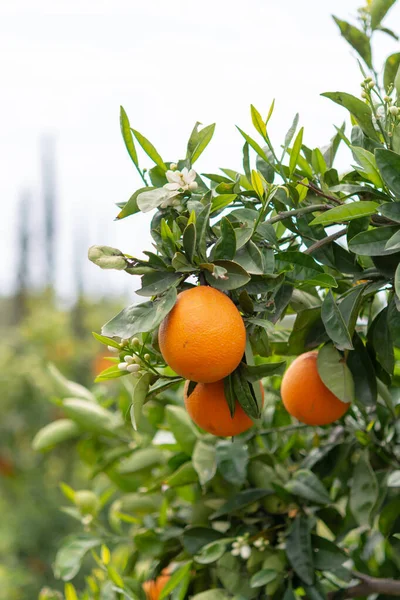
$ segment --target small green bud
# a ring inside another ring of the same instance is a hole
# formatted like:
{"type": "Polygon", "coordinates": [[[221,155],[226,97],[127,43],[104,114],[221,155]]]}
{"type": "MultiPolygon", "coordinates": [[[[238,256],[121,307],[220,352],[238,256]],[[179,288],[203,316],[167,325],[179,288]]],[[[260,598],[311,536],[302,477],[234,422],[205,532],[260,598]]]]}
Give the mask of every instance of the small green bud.
{"type": "Polygon", "coordinates": [[[393,101],[392,100],[389,96],[384,96],[383,101],[384,99],[384,102],[389,104],[393,101]]]}
{"type": "Polygon", "coordinates": [[[392,106],[389,108],[389,112],[390,112],[392,116],[398,116],[400,111],[398,107],[396,106],[392,106]]]}
{"type": "Polygon", "coordinates": [[[375,83],[372,81],[371,80],[368,84],[368,87],[371,89],[375,87],[375,83]]]}
{"type": "Polygon", "coordinates": [[[366,77],[364,81],[366,82],[364,83],[368,83],[368,84],[373,81],[372,78],[373,77],[368,76],[370,77],[366,77]]]}
{"type": "Polygon", "coordinates": [[[137,347],[140,346],[140,342],[139,338],[135,337],[131,339],[131,344],[133,347],[137,347]]]}
{"type": "Polygon", "coordinates": [[[82,515],[93,515],[97,513],[100,507],[99,505],[99,501],[95,493],[89,490],[80,490],[75,493],[75,503],[82,515]]]}
{"type": "Polygon", "coordinates": [[[88,252],[88,256],[89,260],[98,266],[103,269],[110,269],[123,270],[126,268],[127,264],[124,256],[120,250],[107,246],[91,246],[88,252]]]}
{"type": "Polygon", "coordinates": [[[144,356],[144,360],[148,361],[147,362],[151,360],[151,358],[150,354],[146,353],[144,356]]]}
{"type": "Polygon", "coordinates": [[[367,96],[366,92],[362,92],[361,95],[361,97],[365,99],[368,98],[368,94],[367,96]]]}
{"type": "Polygon", "coordinates": [[[179,166],[175,163],[171,163],[170,166],[170,170],[175,171],[178,167],[179,166]]]}

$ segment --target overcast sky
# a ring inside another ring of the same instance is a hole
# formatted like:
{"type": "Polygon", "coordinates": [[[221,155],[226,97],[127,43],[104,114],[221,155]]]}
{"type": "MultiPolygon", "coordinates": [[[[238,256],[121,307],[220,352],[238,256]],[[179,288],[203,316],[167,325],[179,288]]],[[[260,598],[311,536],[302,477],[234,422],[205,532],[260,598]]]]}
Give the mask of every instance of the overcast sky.
{"type": "MultiPolygon", "coordinates": [[[[325,91],[347,91],[359,95],[361,78],[356,63],[331,18],[331,11],[344,20],[354,19],[361,0],[302,0],[205,0],[199,1],[167,0],[1,0],[0,5],[0,80],[1,84],[0,139],[0,215],[0,285],[3,292],[11,291],[14,283],[17,221],[26,217],[18,212],[18,198],[22,189],[32,189],[31,226],[36,238],[30,266],[33,282],[40,282],[42,267],[40,236],[41,220],[40,139],[47,134],[56,139],[58,201],[57,289],[64,298],[73,294],[73,263],[82,264],[87,292],[102,294],[132,292],[138,282],[124,273],[101,271],[86,260],[86,247],[94,243],[112,245],[134,255],[151,246],[145,216],[131,217],[122,222],[113,222],[116,212],[115,202],[126,201],[141,184],[123,144],[119,129],[119,105],[124,105],[132,125],[152,141],[165,160],[176,160],[184,154],[187,138],[195,121],[218,123],[214,140],[195,167],[202,173],[221,167],[240,168],[242,139],[233,125],[237,124],[250,132],[249,103],[253,103],[265,117],[273,97],[277,105],[270,127],[275,144],[279,144],[297,110],[305,130],[305,143],[312,147],[324,145],[334,132],[333,123],[340,125],[346,115],[343,110],[318,94],[325,91]]],[[[397,50],[397,43],[378,32],[376,50],[378,69],[386,55],[397,50]]],[[[400,31],[400,5],[396,5],[384,24],[400,31]]],[[[149,159],[143,157],[142,166],[151,166],[149,159]]]]}

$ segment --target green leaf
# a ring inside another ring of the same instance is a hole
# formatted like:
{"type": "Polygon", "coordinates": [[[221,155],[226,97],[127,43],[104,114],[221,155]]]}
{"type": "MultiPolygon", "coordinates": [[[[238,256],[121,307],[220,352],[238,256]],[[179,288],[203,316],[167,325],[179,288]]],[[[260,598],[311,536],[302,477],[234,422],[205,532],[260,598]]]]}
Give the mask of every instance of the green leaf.
{"type": "Polygon", "coordinates": [[[233,382],[231,374],[224,378],[224,392],[225,396],[229,409],[231,417],[233,418],[235,413],[236,407],[236,398],[234,394],[233,386],[233,382]]]}
{"type": "Polygon", "coordinates": [[[184,452],[190,456],[191,456],[199,436],[198,432],[184,408],[170,404],[166,406],[165,414],[168,425],[176,440],[184,452]]]}
{"type": "Polygon", "coordinates": [[[235,485],[239,486],[243,485],[246,479],[247,467],[249,456],[247,447],[241,442],[236,440],[232,443],[231,441],[224,440],[218,442],[216,446],[216,456],[217,468],[225,480],[235,485]]]}
{"type": "Polygon", "coordinates": [[[261,415],[257,400],[251,389],[251,385],[244,377],[240,369],[236,369],[231,375],[234,395],[244,411],[251,419],[255,420],[259,419],[261,415]]]}
{"type": "Polygon", "coordinates": [[[253,124],[255,128],[266,141],[267,138],[266,129],[266,125],[257,109],[252,105],[251,106],[251,116],[253,124]]]}
{"type": "Polygon", "coordinates": [[[229,219],[225,217],[223,217],[220,222],[220,227],[221,237],[217,242],[215,246],[213,255],[215,260],[221,259],[233,260],[236,252],[236,238],[234,229],[229,219]]]}
{"type": "Polygon", "coordinates": [[[302,515],[298,515],[293,522],[286,539],[286,554],[291,565],[296,573],[305,584],[312,585],[314,581],[314,573],[313,556],[308,518],[302,515]]]}
{"type": "Polygon", "coordinates": [[[335,207],[322,213],[313,219],[310,223],[311,226],[318,225],[324,225],[324,226],[340,222],[349,221],[376,213],[379,208],[379,204],[371,201],[357,201],[354,202],[335,207]]]}
{"type": "Polygon", "coordinates": [[[267,569],[262,569],[252,576],[250,580],[250,586],[253,588],[257,588],[266,585],[274,580],[279,575],[275,570],[267,569]]]}
{"type": "Polygon", "coordinates": [[[377,28],[391,7],[392,7],[396,0],[372,0],[369,11],[371,16],[371,27],[373,30],[377,28]]]}
{"type": "Polygon", "coordinates": [[[362,174],[376,187],[381,189],[384,185],[382,179],[378,170],[374,154],[370,152],[359,146],[351,146],[351,149],[358,162],[360,163],[363,169],[362,174]]]}
{"type": "Polygon", "coordinates": [[[151,187],[143,187],[134,192],[134,193],[129,199],[116,217],[117,221],[122,219],[133,214],[140,212],[140,209],[137,202],[138,197],[141,193],[155,189],[151,187]]]}
{"type": "Polygon", "coordinates": [[[396,294],[399,299],[400,299],[400,264],[399,264],[396,270],[395,274],[394,285],[396,294]]]}
{"type": "Polygon", "coordinates": [[[264,264],[263,257],[257,245],[250,239],[244,246],[237,251],[234,257],[235,262],[242,266],[248,273],[253,274],[260,275],[264,274],[264,264]]]}
{"type": "Polygon", "coordinates": [[[349,250],[356,254],[368,256],[386,256],[397,252],[397,249],[392,250],[386,249],[386,245],[390,238],[397,232],[398,228],[397,226],[386,226],[371,229],[360,233],[354,236],[349,243],[349,250]]]}
{"type": "Polygon", "coordinates": [[[363,300],[363,295],[366,286],[365,285],[358,285],[350,290],[344,297],[340,299],[339,305],[339,309],[342,315],[350,334],[352,335],[355,329],[359,313],[363,300]]]}
{"type": "Polygon", "coordinates": [[[231,204],[237,198],[237,194],[220,194],[212,198],[211,214],[212,213],[221,210],[225,208],[231,204]]]}
{"type": "MultiPolygon", "coordinates": [[[[386,504],[380,512],[379,517],[379,529],[382,534],[387,537],[400,529],[400,504],[397,497],[395,497],[386,504]]],[[[400,472],[398,471],[391,474],[390,473],[389,480],[392,475],[400,472]]],[[[400,483],[400,477],[399,479],[399,485],[400,483]]]]}
{"type": "Polygon", "coordinates": [[[192,263],[194,258],[197,242],[197,237],[195,223],[192,222],[188,224],[183,233],[183,245],[187,259],[192,263]]]}
{"type": "Polygon", "coordinates": [[[130,156],[137,168],[139,168],[139,164],[137,154],[134,143],[131,131],[129,120],[127,115],[123,107],[121,105],[120,110],[120,123],[121,131],[125,145],[130,156]]]}
{"type": "Polygon", "coordinates": [[[352,374],[345,361],[345,360],[332,344],[325,344],[319,351],[317,361],[318,374],[327,388],[338,398],[343,402],[349,403],[354,401],[355,393],[355,388],[352,374]]]}
{"type": "Polygon", "coordinates": [[[132,401],[132,405],[130,411],[132,426],[136,432],[139,428],[142,415],[142,409],[145,402],[146,398],[152,378],[152,375],[149,373],[144,373],[137,382],[134,388],[133,392],[132,401]]]}
{"type": "Polygon", "coordinates": [[[375,151],[375,156],[377,165],[383,179],[386,184],[398,199],[400,196],[400,155],[390,150],[382,148],[377,148],[375,151]]]}
{"type": "Polygon", "coordinates": [[[249,274],[236,262],[227,260],[215,260],[213,264],[226,270],[225,278],[214,277],[209,271],[205,271],[205,275],[207,282],[211,286],[223,291],[233,290],[241,287],[247,284],[251,278],[249,274]]]}
{"type": "Polygon", "coordinates": [[[395,361],[394,355],[393,342],[388,324],[388,307],[385,307],[374,319],[368,330],[368,341],[372,346],[382,367],[390,374],[393,373],[395,361]]]}
{"type": "Polygon", "coordinates": [[[172,259],[171,265],[176,271],[180,273],[184,273],[193,272],[196,268],[190,263],[189,263],[185,255],[180,252],[176,252],[172,259]]]}
{"type": "Polygon", "coordinates": [[[350,24],[333,16],[334,20],[338,26],[342,35],[348,42],[358,53],[365,62],[368,67],[372,68],[371,49],[369,37],[362,31],[350,24]]]}
{"type": "Polygon", "coordinates": [[[393,221],[400,223],[400,202],[396,202],[390,203],[389,202],[380,205],[379,210],[380,213],[393,221]]]}
{"type": "Polygon", "coordinates": [[[105,345],[110,346],[119,350],[121,349],[120,343],[116,341],[111,338],[95,333],[97,332],[92,332],[93,337],[98,341],[105,345]]]}
{"type": "Polygon", "coordinates": [[[295,116],[293,121],[290,127],[285,136],[284,143],[284,149],[286,152],[286,150],[289,146],[292,140],[298,125],[299,117],[299,116],[298,112],[295,116]]]}
{"type": "Polygon", "coordinates": [[[331,502],[330,496],[324,486],[313,472],[305,469],[301,469],[294,473],[292,480],[285,484],[285,489],[294,495],[307,500],[313,503],[322,504],[330,504],[331,502]]]}
{"type": "Polygon", "coordinates": [[[387,250],[399,250],[400,248],[400,227],[399,229],[387,242],[385,246],[386,251],[387,250]]]}
{"type": "Polygon", "coordinates": [[[228,600],[232,597],[225,590],[219,589],[214,588],[200,593],[192,596],[191,600],[228,600]]]}
{"type": "Polygon", "coordinates": [[[195,556],[195,561],[200,564],[204,564],[205,565],[213,563],[220,559],[226,551],[227,544],[233,540],[231,538],[214,541],[201,548],[201,553],[195,556]]]}
{"type": "Polygon", "coordinates": [[[393,86],[398,71],[400,66],[400,51],[389,56],[386,61],[384,69],[384,74],[383,76],[385,91],[388,92],[389,88],[393,86]]]}
{"type": "Polygon", "coordinates": [[[82,399],[74,398],[68,398],[63,401],[62,407],[66,415],[81,427],[85,431],[90,431],[94,433],[101,434],[112,433],[116,428],[122,424],[119,414],[115,414],[99,405],[82,399]]]}
{"type": "Polygon", "coordinates": [[[209,220],[211,208],[211,203],[204,206],[197,216],[195,225],[196,229],[196,234],[197,246],[200,256],[206,259],[206,241],[207,232],[209,225],[209,220]]]}
{"type": "Polygon", "coordinates": [[[255,151],[266,163],[270,162],[265,152],[264,151],[255,140],[254,140],[247,134],[237,126],[236,126],[238,130],[247,142],[255,151]]]}
{"type": "Polygon", "coordinates": [[[150,332],[157,328],[173,307],[176,301],[177,291],[174,286],[162,297],[156,301],[132,305],[124,309],[116,316],[103,326],[102,333],[107,336],[114,337],[129,338],[139,333],[150,332]]]}
{"type": "Polygon", "coordinates": [[[54,566],[54,574],[57,579],[68,581],[74,578],[79,571],[83,560],[87,552],[92,549],[101,544],[100,540],[93,538],[81,537],[67,538],[57,553],[54,566]]]}
{"type": "Polygon", "coordinates": [[[273,375],[281,375],[285,371],[286,365],[286,361],[281,361],[279,362],[273,362],[263,363],[256,365],[247,365],[243,363],[241,366],[241,372],[245,379],[250,382],[254,382],[258,381],[264,377],[270,377],[273,375]]]}
{"type": "Polygon", "coordinates": [[[317,277],[324,272],[322,267],[311,256],[301,252],[291,251],[287,251],[285,252],[280,252],[275,255],[276,267],[277,270],[285,270],[289,267],[291,267],[290,276],[299,281],[305,281],[317,277]]]}
{"type": "Polygon", "coordinates": [[[223,504],[216,512],[211,515],[210,519],[215,519],[225,515],[239,511],[265,497],[272,494],[272,490],[271,490],[253,488],[236,493],[223,504]]]}
{"type": "Polygon", "coordinates": [[[190,571],[193,562],[189,561],[174,571],[166,584],[162,589],[159,595],[159,600],[163,600],[163,599],[168,597],[171,592],[176,588],[190,571]]]}
{"type": "Polygon", "coordinates": [[[198,134],[198,142],[192,153],[190,161],[191,161],[192,166],[195,162],[199,158],[210,142],[213,136],[215,129],[215,123],[203,128],[198,134]]]}
{"type": "Polygon", "coordinates": [[[365,451],[359,458],[353,473],[353,481],[350,490],[349,502],[351,511],[355,519],[359,525],[369,525],[371,520],[372,512],[377,502],[379,491],[376,476],[369,462],[368,453],[365,451]]]}
{"type": "Polygon", "coordinates": [[[297,596],[294,594],[291,583],[289,581],[288,587],[285,592],[284,597],[283,595],[283,600],[297,600],[297,596]]]}
{"type": "Polygon", "coordinates": [[[349,352],[347,360],[347,364],[352,374],[355,388],[355,398],[364,405],[370,406],[376,404],[377,396],[377,386],[375,370],[369,354],[358,334],[354,333],[353,340],[354,351],[349,352]]]}
{"type": "Polygon", "coordinates": [[[193,465],[198,475],[201,485],[205,485],[210,480],[214,477],[217,469],[216,456],[216,452],[215,447],[201,440],[197,440],[192,457],[193,465]]]}
{"type": "Polygon", "coordinates": [[[95,383],[99,382],[106,381],[122,377],[127,375],[129,373],[126,371],[122,371],[118,368],[118,364],[115,364],[104,370],[95,378],[95,383]]]}
{"type": "Polygon", "coordinates": [[[304,128],[301,128],[298,133],[294,142],[292,150],[290,154],[289,167],[289,173],[291,177],[296,167],[300,153],[302,145],[303,135],[304,128]]]}
{"type": "Polygon", "coordinates": [[[164,171],[167,171],[167,168],[163,161],[161,157],[153,145],[141,134],[137,130],[131,129],[132,132],[141,146],[144,151],[154,162],[158,166],[164,171]]]}
{"type": "Polygon", "coordinates": [[[89,401],[94,402],[95,398],[91,392],[83,386],[72,381],[67,380],[53,364],[49,363],[46,370],[53,385],[55,392],[60,398],[73,397],[82,398],[89,401]]]}
{"type": "Polygon", "coordinates": [[[322,537],[313,534],[312,539],[312,544],[314,552],[314,556],[313,560],[315,569],[323,571],[332,571],[342,566],[348,559],[348,558],[344,551],[334,543],[322,537]]]}
{"type": "Polygon", "coordinates": [[[180,466],[177,470],[166,478],[165,483],[170,487],[180,487],[188,485],[192,483],[198,482],[198,475],[191,461],[189,461],[180,466]]]}
{"type": "Polygon", "coordinates": [[[347,109],[351,113],[358,124],[367,136],[375,140],[379,141],[379,137],[373,125],[371,108],[366,103],[352,95],[342,92],[329,92],[321,94],[321,95],[328,98],[347,109]]]}
{"type": "Polygon", "coordinates": [[[289,354],[296,355],[305,351],[308,347],[309,339],[313,337],[313,332],[320,327],[321,321],[321,311],[320,306],[302,310],[298,312],[294,325],[289,338],[289,349],[288,347],[289,354]]]}
{"type": "Polygon", "coordinates": [[[198,553],[201,548],[223,537],[221,533],[213,529],[206,527],[202,527],[192,527],[185,529],[182,535],[182,539],[184,548],[190,555],[194,555],[198,553]]]}
{"type": "Polygon", "coordinates": [[[328,335],[335,345],[341,349],[353,349],[350,335],[341,313],[330,290],[329,290],[323,302],[321,310],[321,317],[328,335]]]}
{"type": "Polygon", "coordinates": [[[324,158],[321,151],[317,148],[312,151],[311,161],[314,171],[319,174],[323,175],[325,174],[327,170],[327,166],[324,158]]]}
{"type": "Polygon", "coordinates": [[[164,271],[166,272],[157,271],[157,272],[144,275],[142,278],[142,288],[136,290],[136,294],[143,296],[152,296],[159,295],[177,284],[181,280],[181,275],[175,273],[164,271]]]}
{"type": "Polygon", "coordinates": [[[63,442],[66,441],[77,438],[82,432],[81,428],[77,424],[77,423],[69,419],[59,419],[45,426],[37,432],[32,442],[32,446],[35,451],[46,451],[63,442]]]}
{"type": "Polygon", "coordinates": [[[147,447],[133,450],[130,456],[122,460],[118,468],[118,472],[122,474],[133,474],[147,469],[151,469],[159,465],[165,464],[165,456],[163,451],[158,448],[147,447]]]}
{"type": "Polygon", "coordinates": [[[394,488],[400,487],[400,470],[396,470],[391,473],[388,477],[387,482],[387,486],[390,488],[396,487],[394,488]]]}

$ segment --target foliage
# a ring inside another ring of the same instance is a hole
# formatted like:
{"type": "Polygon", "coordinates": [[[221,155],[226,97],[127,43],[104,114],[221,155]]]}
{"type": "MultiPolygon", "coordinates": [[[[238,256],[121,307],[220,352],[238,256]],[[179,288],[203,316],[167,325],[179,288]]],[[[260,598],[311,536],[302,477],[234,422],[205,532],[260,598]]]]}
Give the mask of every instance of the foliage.
{"type": "Polygon", "coordinates": [[[115,354],[110,366],[97,380],[120,378],[132,397],[117,400],[95,392],[94,397],[63,398],[59,408],[81,431],[71,428],[85,446],[80,458],[90,465],[93,482],[101,481],[91,504],[83,511],[79,493],[64,485],[71,516],[81,520],[85,533],[67,541],[56,557],[56,574],[67,582],[74,577],[84,556],[91,554],[94,568],[84,591],[78,593],[70,583],[65,597],[145,599],[141,583],[169,566],[171,578],[161,597],[202,599],[233,598],[333,598],[335,590],[348,588],[354,578],[362,581],[366,592],[378,591],[362,574],[392,579],[400,569],[399,429],[400,283],[400,182],[399,58],[390,56],[383,70],[383,82],[373,68],[372,36],[377,29],[395,35],[380,24],[393,1],[373,0],[361,11],[357,27],[335,18],[342,34],[361,57],[362,99],[344,92],[327,92],[322,95],[349,111],[352,130],[339,126],[327,147],[309,148],[297,114],[278,150],[269,136],[268,124],[273,115],[273,102],[265,120],[254,106],[250,107],[256,138],[239,129],[243,142],[243,173],[224,168],[221,173],[198,174],[192,167],[213,137],[214,124],[200,129],[197,122],[190,136],[185,157],[175,163],[165,162],[148,139],[131,127],[126,112],[121,108],[121,130],[127,150],[144,183],[120,209],[117,219],[152,210],[151,232],[154,248],[139,259],[112,247],[92,247],[88,257],[102,268],[114,268],[142,278],[138,294],[148,300],[128,307],[110,320],[96,337],[115,354]],[[229,404],[230,388],[246,413],[258,424],[231,443],[200,432],[190,421],[182,405],[182,380],[164,362],[157,343],[157,328],[173,307],[178,293],[197,282],[227,292],[242,314],[249,339],[243,360],[226,385],[229,404]],[[351,406],[342,421],[329,428],[312,428],[293,422],[281,405],[279,390],[283,363],[312,348],[319,348],[318,369],[325,385],[351,406]],[[352,166],[343,174],[334,167],[339,145],[350,152],[352,166]],[[155,165],[148,172],[139,167],[139,145],[155,165]],[[257,380],[262,378],[266,392],[262,418],[257,380]]]}

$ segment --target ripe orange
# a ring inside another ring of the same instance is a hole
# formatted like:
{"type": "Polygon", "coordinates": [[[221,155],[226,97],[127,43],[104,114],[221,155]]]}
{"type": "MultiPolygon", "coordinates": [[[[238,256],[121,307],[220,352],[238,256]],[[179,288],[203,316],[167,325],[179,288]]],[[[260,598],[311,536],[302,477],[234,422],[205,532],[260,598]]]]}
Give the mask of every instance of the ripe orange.
{"type": "Polygon", "coordinates": [[[281,387],[281,395],[286,410],[293,416],[303,423],[314,426],[330,424],[343,416],[349,408],[349,404],[342,402],[325,386],[319,375],[317,367],[318,351],[311,351],[297,357],[284,374],[281,387]]]}
{"type": "MultiPolygon", "coordinates": [[[[235,436],[249,429],[254,424],[250,417],[247,416],[240,405],[237,400],[234,416],[232,419],[224,392],[224,382],[222,380],[212,383],[198,383],[191,394],[187,396],[189,381],[186,382],[184,392],[184,402],[189,415],[194,422],[202,429],[214,435],[222,437],[235,436]]],[[[264,400],[264,392],[260,382],[263,398],[264,400]]]]}
{"type": "Polygon", "coordinates": [[[205,383],[214,382],[224,378],[234,370],[240,362],[244,353],[246,340],[245,327],[241,316],[235,305],[226,295],[212,287],[204,286],[200,286],[181,292],[178,296],[176,304],[161,324],[159,331],[159,346],[165,361],[176,373],[189,380],[205,383]]]}
{"type": "Polygon", "coordinates": [[[147,600],[158,600],[162,590],[170,579],[170,574],[169,576],[168,568],[162,570],[162,574],[158,576],[156,580],[149,580],[143,583],[143,589],[146,595],[147,600]]]}

